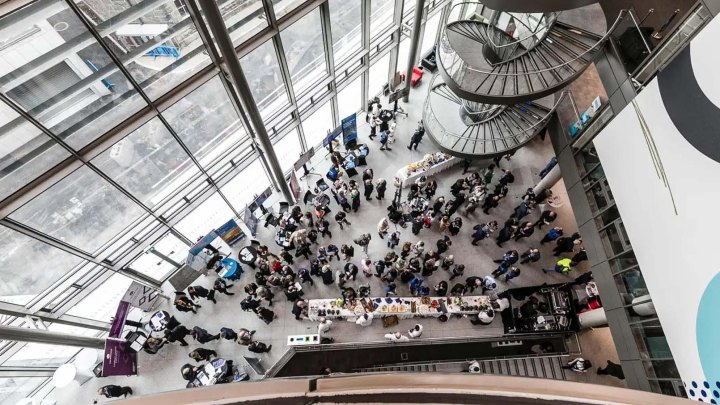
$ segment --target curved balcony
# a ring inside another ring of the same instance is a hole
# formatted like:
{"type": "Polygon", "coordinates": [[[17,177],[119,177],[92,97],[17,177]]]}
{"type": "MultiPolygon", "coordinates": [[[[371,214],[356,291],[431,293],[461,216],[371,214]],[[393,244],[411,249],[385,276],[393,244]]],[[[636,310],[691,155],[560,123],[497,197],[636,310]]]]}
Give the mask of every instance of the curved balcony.
{"type": "MultiPolygon", "coordinates": [[[[537,102],[525,102],[507,106],[479,103],[461,99],[443,81],[440,75],[433,77],[423,111],[423,121],[430,138],[443,152],[462,158],[488,158],[506,154],[519,148],[528,142],[544,128],[557,104],[551,106],[545,99],[537,102]]],[[[563,98],[559,97],[558,102],[563,98]]]]}
{"type": "Polygon", "coordinates": [[[560,90],[582,73],[594,59],[613,31],[628,14],[623,10],[605,35],[600,36],[562,22],[557,18],[546,17],[548,24],[522,39],[515,42],[521,44],[511,57],[494,59],[490,57],[485,49],[491,38],[495,40],[491,48],[512,46],[513,42],[498,43],[496,39],[487,33],[496,32],[496,27],[480,20],[487,14],[485,7],[481,15],[473,14],[471,18],[453,9],[466,4],[480,5],[476,2],[467,2],[454,5],[442,30],[437,50],[439,71],[447,86],[462,99],[490,104],[510,105],[547,96],[560,90]]]}
{"type": "Polygon", "coordinates": [[[550,12],[573,9],[590,5],[598,2],[598,0],[544,0],[540,1],[516,0],[484,0],[483,3],[490,8],[507,12],[517,12],[521,13],[528,12],[550,12]]]}

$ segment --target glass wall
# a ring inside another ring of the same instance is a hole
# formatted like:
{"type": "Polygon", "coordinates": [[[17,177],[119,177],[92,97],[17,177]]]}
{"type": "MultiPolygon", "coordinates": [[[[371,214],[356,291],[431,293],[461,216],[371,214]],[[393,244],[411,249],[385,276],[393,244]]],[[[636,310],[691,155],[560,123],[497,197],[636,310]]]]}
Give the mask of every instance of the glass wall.
{"type": "Polygon", "coordinates": [[[333,0],[329,0],[331,29],[335,63],[338,65],[361,48],[362,35],[361,24],[361,1],[333,0]]]}
{"type": "Polygon", "coordinates": [[[309,13],[289,27],[282,31],[281,38],[293,85],[296,93],[302,93],[311,85],[327,75],[327,69],[323,44],[322,26],[319,9],[309,13]]]}
{"type": "Polygon", "coordinates": [[[241,59],[241,63],[244,73],[249,84],[255,101],[260,111],[262,116],[266,119],[271,115],[289,102],[276,53],[271,39],[257,48],[241,59]]]}
{"type": "MultiPolygon", "coordinates": [[[[394,12],[399,1],[370,0],[370,17],[363,19],[362,1],[329,0],[329,21],[323,21],[317,3],[294,0],[223,0],[217,2],[252,92],[252,99],[243,99],[231,86],[200,37],[200,25],[208,20],[193,21],[186,0],[168,2],[151,0],[87,0],[71,3],[55,0],[6,3],[0,12],[0,121],[0,206],[6,209],[0,231],[4,249],[0,252],[0,301],[28,315],[42,314],[86,322],[107,322],[113,315],[118,301],[132,281],[155,285],[165,282],[183,261],[190,243],[241,212],[255,194],[271,187],[269,172],[240,116],[242,105],[257,104],[284,171],[289,171],[305,147],[319,145],[327,132],[335,127],[332,104],[336,102],[339,119],[361,109],[363,93],[378,94],[387,81],[394,26],[394,12]],[[371,46],[365,49],[362,34],[365,28],[371,33],[371,46]],[[335,72],[328,71],[328,50],[333,49],[335,72]],[[274,11],[278,26],[269,24],[270,11],[274,11]],[[370,77],[364,89],[362,76],[370,77]],[[151,245],[159,254],[146,251],[151,245]],[[374,62],[369,67],[365,54],[374,62]]],[[[67,349],[2,342],[15,348],[1,359],[16,367],[42,363],[54,368],[73,357],[67,349]]],[[[3,377],[0,382],[0,401],[12,403],[45,385],[47,378],[3,377]]]]}

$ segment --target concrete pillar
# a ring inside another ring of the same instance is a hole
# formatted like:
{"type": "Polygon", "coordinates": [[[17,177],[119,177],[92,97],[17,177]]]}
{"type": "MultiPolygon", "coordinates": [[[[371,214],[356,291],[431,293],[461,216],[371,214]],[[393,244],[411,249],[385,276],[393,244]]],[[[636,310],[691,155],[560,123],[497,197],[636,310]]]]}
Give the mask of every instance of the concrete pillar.
{"type": "Polygon", "coordinates": [[[555,185],[561,178],[561,173],[559,164],[556,164],[546,175],[546,176],[537,183],[533,189],[533,192],[537,195],[543,190],[548,189],[555,185]]]}
{"type": "Polygon", "coordinates": [[[0,325],[0,340],[40,343],[92,348],[97,349],[104,349],[105,340],[100,338],[79,336],[70,334],[54,332],[46,330],[23,328],[0,325]]]}
{"type": "Polygon", "coordinates": [[[409,93],[411,86],[411,78],[414,65],[417,58],[417,51],[419,47],[422,21],[425,1],[423,0],[416,0],[416,6],[415,10],[413,28],[409,52],[408,59],[408,65],[406,71],[406,81],[407,93],[403,99],[404,103],[409,101],[409,93]]]}

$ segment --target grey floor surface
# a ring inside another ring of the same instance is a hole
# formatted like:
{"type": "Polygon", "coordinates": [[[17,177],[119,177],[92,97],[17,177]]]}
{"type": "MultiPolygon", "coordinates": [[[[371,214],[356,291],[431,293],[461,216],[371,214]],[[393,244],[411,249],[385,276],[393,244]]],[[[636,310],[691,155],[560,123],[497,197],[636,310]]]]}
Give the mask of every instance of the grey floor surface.
{"type": "MultiPolygon", "coordinates": [[[[239,303],[245,295],[242,290],[243,285],[252,281],[253,272],[249,271],[234,285],[235,296],[219,296],[217,306],[205,301],[197,315],[178,312],[167,304],[163,304],[178,320],[189,327],[199,325],[216,334],[220,327],[256,329],[255,339],[274,346],[269,354],[253,355],[243,347],[228,341],[212,342],[203,346],[217,350],[222,357],[235,360],[242,365],[241,356],[254,355],[269,369],[287,350],[285,343],[287,335],[316,332],[318,325],[309,321],[296,321],[290,313],[291,305],[279,291],[272,308],[279,317],[268,327],[252,313],[240,311],[239,303]]],[[[478,247],[469,244],[473,225],[493,219],[504,221],[519,202],[519,197],[539,180],[538,173],[553,154],[549,140],[535,139],[515,154],[510,161],[502,159],[501,168],[511,168],[516,179],[504,201],[488,217],[479,210],[470,217],[463,217],[464,225],[460,234],[452,238],[453,244],[449,252],[455,256],[456,263],[466,264],[466,275],[487,275],[497,266],[492,262],[510,248],[521,252],[531,246],[539,246],[540,232],[518,243],[509,242],[501,249],[491,240],[482,241],[478,247]]],[[[94,379],[82,385],[55,390],[49,395],[60,404],[88,403],[97,396],[96,388],[109,383],[132,386],[136,396],[184,388],[185,384],[180,375],[180,366],[191,361],[186,354],[200,345],[193,343],[188,347],[168,345],[155,355],[140,354],[138,376],[94,379]]],[[[404,106],[410,117],[398,119],[397,140],[390,151],[380,151],[378,141],[368,141],[369,128],[364,125],[364,116],[360,116],[359,140],[370,145],[369,166],[375,170],[375,178],[386,178],[390,184],[386,197],[392,198],[392,179],[399,168],[436,151],[426,138],[416,151],[408,151],[406,145],[421,116],[421,107],[427,93],[429,80],[425,80],[412,92],[410,103],[404,106]]],[[[352,225],[343,231],[332,221],[332,242],[338,245],[349,243],[363,232],[370,232],[373,236],[369,251],[370,258],[374,260],[384,256],[388,249],[376,232],[377,223],[385,214],[389,199],[383,202],[362,200],[360,211],[347,216],[352,225]]],[[[539,269],[554,264],[550,243],[541,247],[543,258],[535,265],[521,265],[522,275],[508,283],[500,282],[500,289],[568,281],[587,269],[589,265],[585,261],[571,275],[545,274],[539,269]]],[[[422,338],[439,338],[449,336],[500,336],[504,332],[498,316],[493,324],[485,327],[474,326],[466,319],[452,319],[445,324],[429,319],[420,320],[425,329],[422,338]]],[[[364,329],[352,323],[337,321],[329,334],[339,342],[358,342],[381,341],[386,332],[379,320],[364,329]]],[[[564,203],[557,210],[559,217],[556,223],[570,233],[577,229],[562,181],[552,188],[564,203]]],[[[434,177],[439,186],[437,195],[450,195],[449,187],[462,173],[462,164],[434,177]]],[[[325,286],[318,280],[313,288],[306,284],[305,299],[337,297],[340,292],[335,285],[325,286]]],[[[402,229],[401,241],[421,239],[432,245],[442,236],[436,228],[422,230],[416,238],[408,229],[402,229]]],[[[370,281],[373,294],[381,294],[383,287],[378,278],[366,278],[360,275],[354,286],[370,281]]],[[[261,228],[257,239],[278,251],[272,239],[271,229],[261,228]]],[[[426,284],[433,285],[448,277],[442,270],[427,279],[426,284]]],[[[418,321],[402,320],[394,330],[405,331],[418,321]]],[[[200,277],[197,283],[212,286],[214,277],[200,277]]],[[[314,170],[324,174],[330,162],[326,160],[314,170]]],[[[398,294],[409,295],[408,286],[398,283],[398,294]]],[[[485,167],[489,162],[474,162],[471,171],[485,167]]],[[[296,261],[294,268],[307,267],[307,261],[296,261]]],[[[537,208],[528,218],[533,221],[539,214],[537,208]]],[[[363,254],[356,254],[354,262],[358,264],[363,254]]],[[[173,289],[166,284],[166,293],[171,294],[173,289]]],[[[234,255],[242,245],[232,250],[234,255]]],[[[333,201],[331,209],[338,209],[333,201]]],[[[331,240],[321,239],[325,244],[331,240]]]]}

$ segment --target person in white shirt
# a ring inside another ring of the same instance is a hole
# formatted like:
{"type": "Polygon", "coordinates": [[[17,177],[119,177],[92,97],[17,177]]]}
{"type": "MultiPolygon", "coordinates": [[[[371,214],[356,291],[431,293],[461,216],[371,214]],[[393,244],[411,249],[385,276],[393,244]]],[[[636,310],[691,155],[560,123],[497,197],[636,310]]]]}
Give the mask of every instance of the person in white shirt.
{"type": "Polygon", "coordinates": [[[418,324],[416,324],[413,328],[408,331],[408,335],[412,338],[418,338],[422,335],[423,327],[422,325],[418,324]]]}
{"type": "Polygon", "coordinates": [[[477,320],[475,320],[471,319],[471,323],[474,325],[488,325],[492,323],[494,319],[495,313],[492,309],[486,309],[488,310],[480,311],[477,315],[477,320]]]}
{"type": "Polygon", "coordinates": [[[321,337],[331,329],[332,321],[328,320],[325,318],[321,318],[318,327],[318,334],[321,337]]]}
{"type": "Polygon", "coordinates": [[[385,339],[391,341],[395,342],[402,341],[409,341],[408,337],[401,334],[403,333],[400,332],[397,332],[393,333],[389,333],[384,335],[385,339]]]}
{"type": "Polygon", "coordinates": [[[374,316],[373,313],[366,313],[361,316],[360,315],[356,321],[356,324],[364,327],[369,326],[372,322],[374,316]]]}
{"type": "Polygon", "coordinates": [[[481,373],[481,369],[480,365],[478,361],[474,360],[475,361],[470,362],[468,368],[468,372],[473,373],[481,373]]]}
{"type": "Polygon", "coordinates": [[[497,288],[497,284],[495,279],[491,276],[485,276],[482,283],[482,292],[483,294],[488,291],[492,292],[493,291],[497,288]]]}

